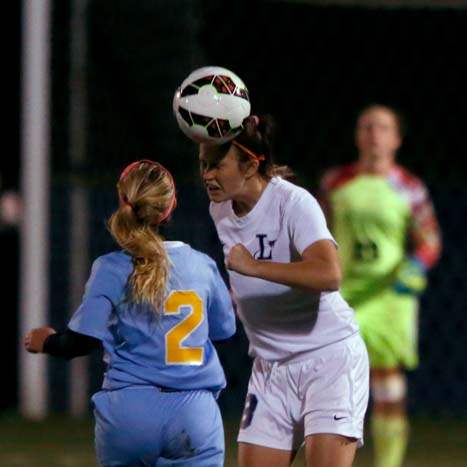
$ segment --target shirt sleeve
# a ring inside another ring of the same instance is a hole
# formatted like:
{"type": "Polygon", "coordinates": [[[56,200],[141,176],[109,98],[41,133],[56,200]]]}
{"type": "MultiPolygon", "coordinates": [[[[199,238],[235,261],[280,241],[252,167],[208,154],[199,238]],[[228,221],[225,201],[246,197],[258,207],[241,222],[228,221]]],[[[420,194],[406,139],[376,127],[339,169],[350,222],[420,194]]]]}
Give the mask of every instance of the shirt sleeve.
{"type": "Polygon", "coordinates": [[[210,260],[210,265],[213,272],[213,278],[211,285],[208,303],[208,311],[207,309],[209,328],[209,337],[213,340],[222,340],[231,337],[236,331],[236,323],[231,296],[224,282],[214,261],[210,260]]]}
{"type": "Polygon", "coordinates": [[[329,240],[336,244],[327,226],[325,217],[321,208],[317,201],[311,194],[303,189],[295,199],[291,200],[287,210],[289,234],[297,251],[301,255],[305,249],[314,243],[320,240],[329,240]]]}
{"type": "Polygon", "coordinates": [[[94,350],[101,346],[101,341],[92,337],[77,333],[69,329],[65,330],[65,331],[49,335],[45,341],[43,347],[43,352],[50,355],[64,358],[68,360],[80,356],[88,355],[94,350]]]}
{"type": "Polygon", "coordinates": [[[68,325],[69,329],[78,333],[90,336],[98,339],[103,340],[108,326],[109,318],[114,307],[121,299],[123,285],[121,279],[117,273],[117,268],[103,257],[99,257],[93,264],[90,277],[86,285],[82,302],[72,317],[68,325]]]}
{"type": "Polygon", "coordinates": [[[412,254],[423,264],[425,268],[431,268],[439,259],[441,252],[442,244],[440,231],[434,208],[425,185],[420,181],[413,191],[413,197],[411,205],[411,215],[410,228],[411,242],[413,246],[412,254]]]}

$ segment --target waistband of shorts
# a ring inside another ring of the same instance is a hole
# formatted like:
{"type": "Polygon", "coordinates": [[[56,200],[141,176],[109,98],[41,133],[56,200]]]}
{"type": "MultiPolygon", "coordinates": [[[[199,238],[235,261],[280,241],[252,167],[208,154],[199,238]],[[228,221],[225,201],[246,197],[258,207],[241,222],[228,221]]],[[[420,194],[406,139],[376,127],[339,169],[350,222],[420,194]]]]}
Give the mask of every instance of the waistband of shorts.
{"type": "Polygon", "coordinates": [[[198,391],[194,389],[182,389],[172,388],[164,386],[154,385],[129,385],[125,386],[111,388],[106,387],[101,388],[106,391],[132,390],[155,390],[164,393],[183,392],[198,391]]]}
{"type": "Polygon", "coordinates": [[[167,387],[163,386],[154,386],[154,388],[160,392],[168,393],[175,392],[182,392],[187,390],[184,390],[172,388],[167,387]]]}
{"type": "Polygon", "coordinates": [[[102,387],[100,391],[109,392],[117,391],[136,390],[147,390],[156,391],[162,393],[205,393],[212,394],[215,399],[217,399],[222,391],[222,389],[198,388],[188,388],[180,389],[157,385],[133,385],[129,384],[131,385],[110,388],[108,387],[102,387]]]}
{"type": "Polygon", "coordinates": [[[363,341],[358,330],[356,332],[342,339],[311,350],[291,355],[291,356],[281,360],[267,360],[257,356],[254,359],[268,366],[272,367],[293,365],[318,358],[324,354],[329,355],[329,350],[338,349],[342,346],[351,344],[356,341],[363,341]]]}

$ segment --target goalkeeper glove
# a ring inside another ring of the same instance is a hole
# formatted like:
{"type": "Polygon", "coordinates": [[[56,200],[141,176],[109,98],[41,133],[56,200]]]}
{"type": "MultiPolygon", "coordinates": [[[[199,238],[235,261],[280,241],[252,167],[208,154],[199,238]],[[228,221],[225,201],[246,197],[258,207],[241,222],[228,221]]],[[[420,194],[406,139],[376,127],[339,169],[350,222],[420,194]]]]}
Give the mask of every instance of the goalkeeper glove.
{"type": "Polygon", "coordinates": [[[420,295],[425,289],[427,284],[426,273],[426,269],[422,262],[415,257],[408,257],[402,261],[396,273],[396,277],[393,286],[394,290],[398,293],[403,294],[420,295]]]}

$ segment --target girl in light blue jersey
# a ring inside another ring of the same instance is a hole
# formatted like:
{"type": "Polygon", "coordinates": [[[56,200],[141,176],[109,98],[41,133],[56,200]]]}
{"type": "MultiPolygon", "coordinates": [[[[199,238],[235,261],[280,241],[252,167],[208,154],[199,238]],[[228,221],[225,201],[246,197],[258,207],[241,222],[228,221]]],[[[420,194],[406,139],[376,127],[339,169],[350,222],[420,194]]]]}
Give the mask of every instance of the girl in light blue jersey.
{"type": "Polygon", "coordinates": [[[117,185],[120,205],[109,221],[110,232],[122,249],[97,258],[93,265],[82,303],[71,319],[66,331],[59,333],[49,327],[35,328],[25,336],[25,350],[70,358],[85,354],[102,345],[107,366],[101,391],[93,396],[96,422],[95,435],[97,456],[101,466],[222,466],[224,458],[224,438],[222,422],[216,400],[218,394],[225,386],[225,377],[212,341],[229,338],[235,331],[235,320],[229,294],[213,260],[182,242],[163,242],[157,227],[169,217],[176,205],[175,185],[169,172],[155,161],[141,160],[130,165],[124,170],[117,185]]]}

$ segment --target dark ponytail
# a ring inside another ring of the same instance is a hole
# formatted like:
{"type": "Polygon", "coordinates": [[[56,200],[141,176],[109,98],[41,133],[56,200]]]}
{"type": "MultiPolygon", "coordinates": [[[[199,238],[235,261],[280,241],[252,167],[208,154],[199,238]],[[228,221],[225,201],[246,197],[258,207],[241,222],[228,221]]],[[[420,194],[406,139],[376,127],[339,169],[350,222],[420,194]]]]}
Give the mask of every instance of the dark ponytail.
{"type": "MultiPolygon", "coordinates": [[[[258,172],[263,178],[270,179],[275,176],[279,176],[286,179],[294,177],[293,171],[286,165],[280,166],[274,163],[274,155],[273,151],[274,139],[276,132],[276,123],[272,116],[267,114],[259,116],[253,115],[246,118],[243,124],[245,129],[234,139],[239,143],[261,159],[258,169],[258,172]]],[[[241,162],[246,162],[252,158],[247,154],[242,154],[241,158],[241,162]]]]}

